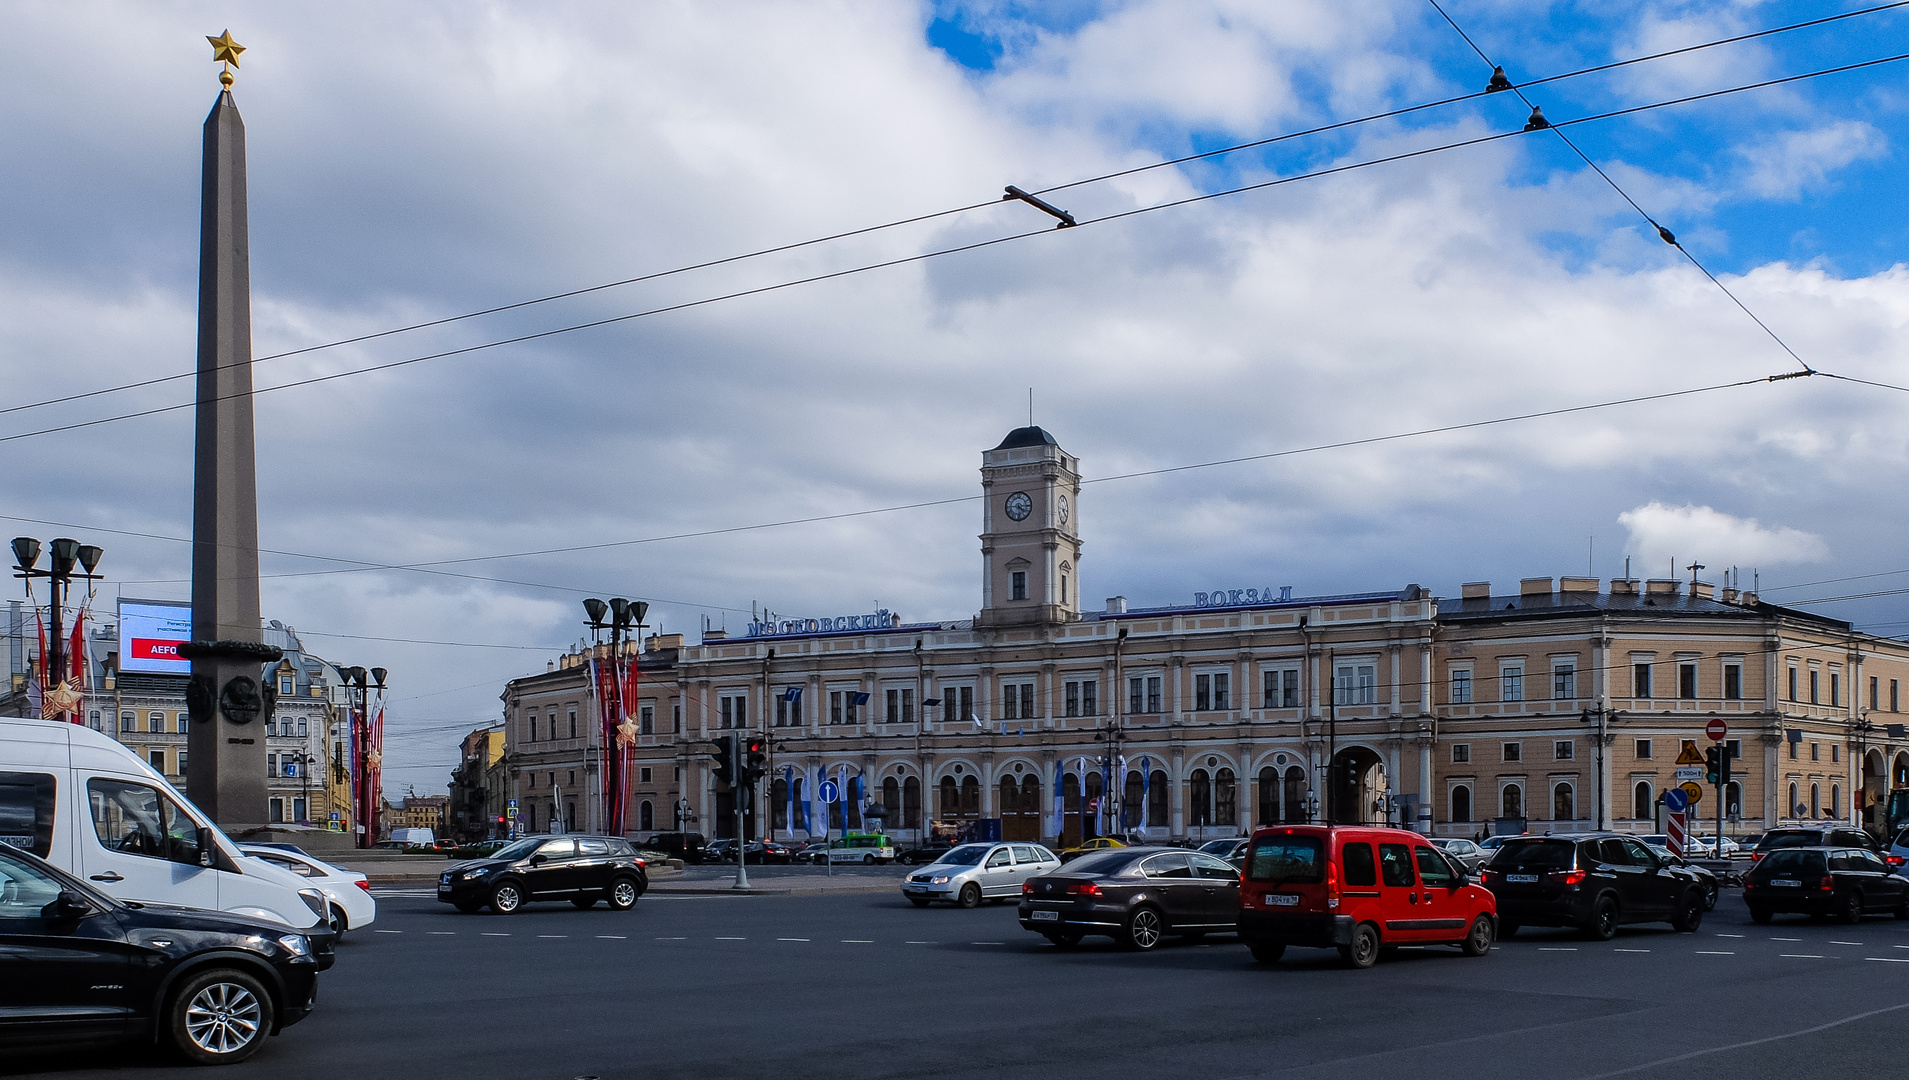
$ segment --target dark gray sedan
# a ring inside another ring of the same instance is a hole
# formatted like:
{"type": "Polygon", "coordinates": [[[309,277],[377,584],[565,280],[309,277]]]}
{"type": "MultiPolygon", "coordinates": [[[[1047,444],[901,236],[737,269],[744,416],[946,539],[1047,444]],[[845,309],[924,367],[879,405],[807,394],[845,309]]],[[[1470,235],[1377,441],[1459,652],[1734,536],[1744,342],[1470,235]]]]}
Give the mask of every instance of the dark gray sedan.
{"type": "Polygon", "coordinates": [[[1032,878],[1023,885],[1019,913],[1021,925],[1063,948],[1071,948],[1089,934],[1110,936],[1131,950],[1153,950],[1168,935],[1192,937],[1236,930],[1240,874],[1223,860],[1199,851],[1147,846],[1115,849],[1083,856],[1057,871],[1032,878]]]}

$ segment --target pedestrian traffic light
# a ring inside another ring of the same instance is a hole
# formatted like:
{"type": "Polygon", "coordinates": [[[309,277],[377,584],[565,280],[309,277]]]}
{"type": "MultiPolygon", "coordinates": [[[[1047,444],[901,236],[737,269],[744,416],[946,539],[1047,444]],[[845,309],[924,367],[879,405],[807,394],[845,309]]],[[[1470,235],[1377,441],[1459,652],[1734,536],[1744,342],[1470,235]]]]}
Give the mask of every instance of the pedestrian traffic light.
{"type": "Polygon", "coordinates": [[[752,785],[758,781],[766,774],[767,746],[766,739],[759,737],[750,737],[744,741],[744,758],[743,771],[745,782],[752,785]]]}
{"type": "Polygon", "coordinates": [[[716,748],[710,755],[715,762],[714,775],[719,782],[733,786],[735,782],[735,740],[727,735],[713,740],[716,748]]]}
{"type": "Polygon", "coordinates": [[[1705,751],[1706,765],[1706,781],[1713,785],[1720,785],[1722,769],[1721,761],[1722,755],[1720,748],[1714,745],[1705,751]]]}

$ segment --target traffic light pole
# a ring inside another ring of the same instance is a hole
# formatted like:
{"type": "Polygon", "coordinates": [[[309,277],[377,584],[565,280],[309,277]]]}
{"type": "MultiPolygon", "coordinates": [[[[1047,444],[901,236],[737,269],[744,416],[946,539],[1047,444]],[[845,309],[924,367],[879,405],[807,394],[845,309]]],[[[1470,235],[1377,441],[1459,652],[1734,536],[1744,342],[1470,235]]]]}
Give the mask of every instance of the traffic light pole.
{"type": "Polygon", "coordinates": [[[753,788],[753,782],[748,778],[743,759],[744,739],[738,738],[730,740],[732,787],[734,794],[735,833],[737,840],[737,872],[733,888],[740,890],[750,888],[746,870],[746,839],[744,829],[745,792],[753,788]]]}

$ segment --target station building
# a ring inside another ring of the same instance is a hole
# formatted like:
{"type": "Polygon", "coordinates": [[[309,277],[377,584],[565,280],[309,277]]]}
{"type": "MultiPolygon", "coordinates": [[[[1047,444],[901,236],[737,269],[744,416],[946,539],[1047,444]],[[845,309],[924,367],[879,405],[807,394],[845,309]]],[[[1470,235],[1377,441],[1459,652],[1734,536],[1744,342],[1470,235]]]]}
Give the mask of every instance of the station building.
{"type": "MultiPolygon", "coordinates": [[[[971,620],[911,623],[890,612],[756,622],[743,635],[659,636],[625,646],[641,666],[630,830],[734,835],[734,792],[714,779],[709,740],[728,734],[768,735],[771,768],[744,832],[786,838],[878,826],[906,843],[929,829],[999,818],[1003,837],[1069,845],[1094,834],[1202,841],[1281,821],[1389,822],[1447,836],[1506,829],[1659,831],[1684,744],[1707,747],[1706,723],[1723,718],[1737,776],[1725,799],[1726,834],[1798,817],[1882,822],[1876,808],[1888,790],[1909,787],[1900,687],[1909,677],[1909,645],[1701,582],[1537,578],[1502,594],[1479,582],[1444,600],[1413,584],[1309,598],[1263,581],[1198,594],[1175,606],[1132,607],[1120,596],[1083,611],[1080,465],[1044,429],[1027,426],[984,453],[981,608],[971,620]],[[825,807],[817,793],[826,778],[846,797],[825,807]]],[[[580,652],[504,690],[507,780],[524,828],[596,828],[598,740],[580,652]]],[[[1714,788],[1694,811],[1714,823],[1714,788]]]]}

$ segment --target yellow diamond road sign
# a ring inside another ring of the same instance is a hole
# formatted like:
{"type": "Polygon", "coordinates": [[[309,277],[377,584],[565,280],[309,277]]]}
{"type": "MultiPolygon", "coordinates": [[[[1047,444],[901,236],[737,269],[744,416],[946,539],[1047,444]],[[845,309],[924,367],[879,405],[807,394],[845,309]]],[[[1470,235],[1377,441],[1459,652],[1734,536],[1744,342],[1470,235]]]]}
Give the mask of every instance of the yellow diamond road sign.
{"type": "Polygon", "coordinates": [[[1686,740],[1682,745],[1682,750],[1676,760],[1675,765],[1700,765],[1705,764],[1705,757],[1698,751],[1695,742],[1686,740]]]}

